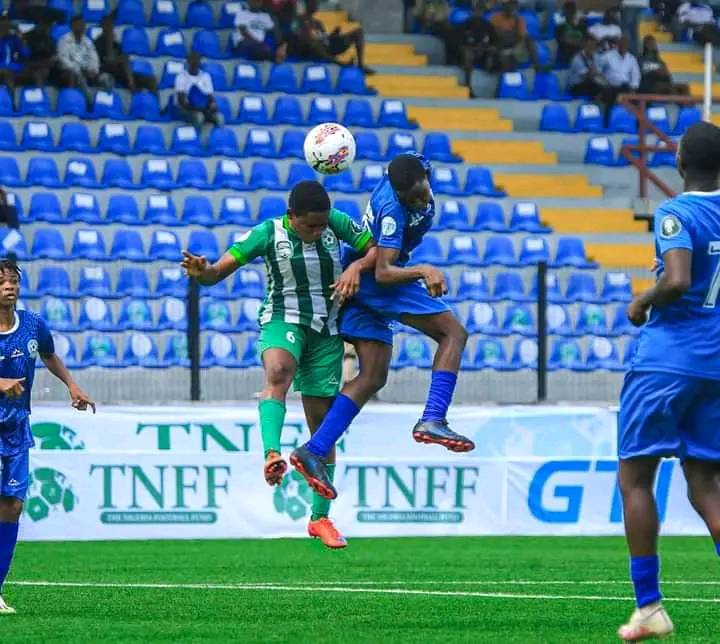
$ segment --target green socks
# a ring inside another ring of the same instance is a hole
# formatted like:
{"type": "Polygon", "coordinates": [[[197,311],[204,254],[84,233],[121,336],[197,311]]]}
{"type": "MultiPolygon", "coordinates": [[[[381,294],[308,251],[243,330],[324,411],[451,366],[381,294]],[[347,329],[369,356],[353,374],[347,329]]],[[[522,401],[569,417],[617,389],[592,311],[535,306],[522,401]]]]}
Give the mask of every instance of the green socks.
{"type": "Polygon", "coordinates": [[[286,413],[286,407],[284,402],[274,399],[264,399],[260,401],[258,406],[259,410],[261,433],[265,457],[269,451],[274,451],[280,453],[281,449],[280,445],[281,435],[286,413]]]}
{"type": "MultiPolygon", "coordinates": [[[[327,518],[328,516],[331,503],[331,500],[320,496],[316,493],[313,493],[312,512],[311,521],[315,521],[321,518],[327,518]]],[[[331,482],[334,480],[335,464],[326,464],[328,476],[331,482]]]]}

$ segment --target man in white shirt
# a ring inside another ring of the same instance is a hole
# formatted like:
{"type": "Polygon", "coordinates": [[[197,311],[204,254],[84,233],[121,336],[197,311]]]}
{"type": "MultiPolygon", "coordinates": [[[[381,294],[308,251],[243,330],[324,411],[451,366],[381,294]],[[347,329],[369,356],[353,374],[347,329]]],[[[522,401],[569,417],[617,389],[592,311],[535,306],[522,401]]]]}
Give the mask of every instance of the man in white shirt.
{"type": "Polygon", "coordinates": [[[239,10],[235,15],[234,24],[237,30],[233,35],[233,43],[235,52],[240,56],[247,59],[259,61],[263,60],[279,62],[284,62],[286,55],[286,44],[282,42],[282,38],[277,24],[272,15],[263,9],[263,0],[249,0],[247,7],[239,10]]]}
{"type": "Polygon", "coordinates": [[[198,130],[206,123],[210,123],[216,126],[222,126],[224,122],[223,116],[218,110],[214,95],[214,89],[211,77],[208,73],[200,69],[201,57],[199,52],[193,51],[188,56],[186,69],[177,75],[175,81],[175,104],[178,117],[193,124],[198,130]]]}
{"type": "Polygon", "coordinates": [[[608,82],[609,86],[620,91],[626,91],[637,90],[640,84],[641,76],[639,65],[637,60],[634,55],[630,53],[628,39],[624,37],[618,41],[617,49],[611,49],[604,53],[601,60],[601,72],[608,82]]]}
{"type": "Polygon", "coordinates": [[[695,1],[683,2],[678,8],[676,14],[676,21],[680,24],[674,26],[674,31],[679,34],[682,30],[690,28],[693,39],[703,45],[708,42],[716,46],[720,45],[720,31],[714,13],[713,8],[707,4],[695,1]]]}

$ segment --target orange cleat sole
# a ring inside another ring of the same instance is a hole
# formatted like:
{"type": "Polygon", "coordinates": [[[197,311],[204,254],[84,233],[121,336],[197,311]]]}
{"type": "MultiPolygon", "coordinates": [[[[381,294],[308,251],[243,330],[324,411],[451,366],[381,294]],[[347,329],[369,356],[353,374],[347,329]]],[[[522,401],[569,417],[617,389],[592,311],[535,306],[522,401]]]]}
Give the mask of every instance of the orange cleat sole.
{"type": "Polygon", "coordinates": [[[283,477],[287,470],[287,463],[282,457],[278,456],[277,458],[267,461],[264,466],[264,477],[269,486],[281,485],[283,477]]]}
{"type": "Polygon", "coordinates": [[[469,440],[454,440],[434,437],[427,433],[416,431],[413,433],[413,437],[416,442],[426,444],[435,444],[440,445],[451,451],[460,453],[463,452],[469,452],[475,449],[475,444],[469,440]]]}
{"type": "Polygon", "coordinates": [[[337,497],[337,493],[333,488],[329,487],[320,480],[314,477],[307,472],[299,459],[295,455],[291,455],[290,462],[295,469],[305,480],[314,492],[324,498],[332,500],[337,497]]]}

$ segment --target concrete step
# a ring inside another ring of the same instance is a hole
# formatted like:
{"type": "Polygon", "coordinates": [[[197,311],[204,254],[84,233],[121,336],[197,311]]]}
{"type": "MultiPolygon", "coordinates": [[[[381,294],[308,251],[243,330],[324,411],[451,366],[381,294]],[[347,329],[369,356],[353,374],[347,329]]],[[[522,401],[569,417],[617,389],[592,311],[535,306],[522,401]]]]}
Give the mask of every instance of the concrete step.
{"type": "Polygon", "coordinates": [[[374,88],[381,94],[385,96],[402,97],[423,97],[440,99],[449,98],[468,98],[470,89],[459,84],[456,76],[411,75],[391,74],[378,74],[368,77],[367,82],[369,86],[374,88]]]}
{"type": "Polygon", "coordinates": [[[601,264],[603,268],[620,268],[631,267],[640,269],[644,268],[646,269],[651,266],[655,256],[654,248],[652,244],[614,244],[592,243],[586,245],[586,251],[589,258],[601,264]]]}
{"type": "Polygon", "coordinates": [[[671,73],[676,74],[682,73],[697,74],[703,74],[704,68],[703,55],[701,51],[668,51],[662,53],[662,58],[666,63],[671,73]]]}
{"type": "Polygon", "coordinates": [[[554,152],[547,152],[544,147],[542,141],[497,141],[463,140],[453,140],[453,151],[462,157],[466,163],[470,163],[488,165],[492,164],[543,165],[555,165],[558,159],[554,152]]]}
{"type": "Polygon", "coordinates": [[[552,197],[599,198],[603,196],[602,187],[589,184],[587,175],[543,175],[519,173],[496,173],[494,177],[496,185],[501,188],[511,197],[527,198],[552,197]]]}
{"type": "Polygon", "coordinates": [[[492,132],[511,132],[513,128],[513,121],[501,118],[497,108],[477,108],[433,107],[423,107],[410,105],[408,110],[409,117],[417,122],[424,129],[430,130],[447,131],[451,129],[455,131],[492,132]]]}
{"type": "Polygon", "coordinates": [[[565,234],[579,234],[616,233],[639,234],[646,233],[646,224],[633,220],[633,213],[631,209],[613,209],[612,208],[543,208],[541,212],[542,219],[545,223],[553,228],[555,232],[565,234]]]}

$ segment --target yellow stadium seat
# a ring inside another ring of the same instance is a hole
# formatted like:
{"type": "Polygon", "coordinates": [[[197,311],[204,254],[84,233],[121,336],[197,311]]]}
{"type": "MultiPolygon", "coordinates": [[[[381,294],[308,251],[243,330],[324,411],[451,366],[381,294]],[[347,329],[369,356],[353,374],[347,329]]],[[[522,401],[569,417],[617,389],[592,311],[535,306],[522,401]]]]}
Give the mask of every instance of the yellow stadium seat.
{"type": "Polygon", "coordinates": [[[622,244],[600,243],[586,243],[586,251],[589,259],[599,262],[603,267],[614,268],[648,268],[652,265],[655,255],[654,247],[650,240],[645,244],[622,244]]]}
{"type": "Polygon", "coordinates": [[[490,132],[510,132],[514,128],[511,120],[500,118],[499,111],[495,108],[472,108],[408,106],[409,117],[417,122],[423,129],[440,131],[449,129],[490,132]]]}
{"type": "Polygon", "coordinates": [[[630,234],[647,232],[647,223],[634,220],[632,209],[586,208],[550,208],[542,207],[541,212],[541,219],[556,232],[564,234],[603,233],[625,233],[630,234]]]}
{"type": "Polygon", "coordinates": [[[453,145],[453,151],[462,157],[466,162],[485,165],[492,164],[500,165],[511,164],[554,165],[558,162],[556,152],[546,152],[541,141],[513,141],[491,140],[454,140],[453,145]]]}
{"type": "Polygon", "coordinates": [[[551,197],[600,198],[603,194],[602,187],[589,184],[586,175],[534,174],[498,173],[494,177],[495,183],[512,197],[532,198],[551,197]]]}

